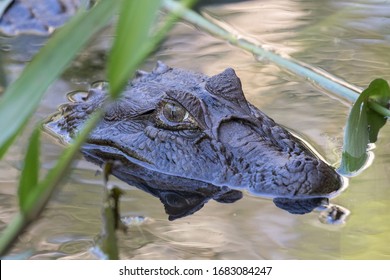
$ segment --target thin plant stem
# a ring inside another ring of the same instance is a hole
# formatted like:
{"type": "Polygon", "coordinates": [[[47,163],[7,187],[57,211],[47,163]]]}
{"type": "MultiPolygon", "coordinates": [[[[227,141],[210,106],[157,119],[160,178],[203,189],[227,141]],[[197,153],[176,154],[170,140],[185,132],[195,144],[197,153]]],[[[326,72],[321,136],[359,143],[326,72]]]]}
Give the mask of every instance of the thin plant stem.
{"type": "MultiPolygon", "coordinates": [[[[362,90],[357,87],[339,79],[329,78],[331,75],[324,71],[318,70],[314,67],[286,56],[278,54],[272,51],[266,49],[256,42],[252,42],[240,35],[233,34],[220,26],[211,22],[199,14],[191,10],[184,7],[178,2],[171,0],[163,0],[163,6],[168,12],[180,14],[181,18],[214,36],[222,39],[251,53],[260,59],[266,59],[287,70],[315,84],[332,93],[353,103],[354,103],[362,90]]],[[[390,116],[390,111],[385,108],[374,101],[370,100],[369,103],[371,109],[384,116],[390,116]]]]}

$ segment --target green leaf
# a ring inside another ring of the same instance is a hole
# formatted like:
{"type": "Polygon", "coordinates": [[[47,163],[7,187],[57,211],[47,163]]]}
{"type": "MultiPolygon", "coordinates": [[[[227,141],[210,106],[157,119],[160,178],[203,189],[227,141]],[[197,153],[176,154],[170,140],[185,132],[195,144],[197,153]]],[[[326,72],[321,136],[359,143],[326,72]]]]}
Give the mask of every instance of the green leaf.
{"type": "Polygon", "coordinates": [[[351,175],[361,170],[367,162],[368,156],[368,144],[376,141],[380,129],[386,122],[386,118],[370,108],[370,105],[374,102],[385,107],[390,102],[390,89],[388,83],[382,79],[376,79],[370,83],[369,87],[362,92],[353,106],[349,115],[345,132],[341,166],[340,165],[339,171],[345,175],[351,175]]]}
{"type": "Polygon", "coordinates": [[[148,44],[150,40],[151,28],[155,20],[157,11],[161,4],[159,0],[149,0],[145,1],[122,1],[119,20],[116,32],[116,38],[108,62],[108,72],[107,74],[111,89],[110,93],[114,98],[119,95],[133,73],[147,54],[150,48],[148,44]]]}
{"type": "Polygon", "coordinates": [[[387,120],[386,118],[379,114],[374,111],[370,110],[369,109],[367,116],[367,121],[369,132],[369,136],[368,134],[369,139],[369,143],[374,143],[377,141],[377,137],[379,133],[379,130],[386,124],[387,120]]]}
{"type": "Polygon", "coordinates": [[[115,13],[119,1],[114,1],[102,0],[88,12],[82,11],[72,18],[70,22],[57,31],[47,43],[26,67],[19,79],[9,86],[0,102],[0,150],[4,153],[10,143],[23,128],[25,124],[36,109],[43,95],[49,86],[62,72],[71,60],[77,53],[89,40],[93,35],[108,23],[115,13]]]}
{"type": "Polygon", "coordinates": [[[390,89],[388,84],[386,80],[382,79],[374,79],[370,84],[368,88],[362,93],[366,94],[369,99],[374,101],[385,107],[387,107],[389,103],[390,95],[390,89]]]}
{"type": "Polygon", "coordinates": [[[20,176],[18,193],[19,201],[19,205],[21,212],[25,213],[27,209],[26,208],[26,201],[29,196],[34,192],[34,187],[36,187],[38,183],[39,179],[40,161],[40,136],[41,130],[38,125],[33,132],[31,136],[27,151],[24,162],[24,165],[20,176]]]}
{"type": "MultiPolygon", "coordinates": [[[[367,90],[369,90],[368,94],[369,96],[369,101],[372,101],[386,108],[389,106],[390,94],[390,89],[388,84],[385,80],[381,79],[377,79],[372,82],[367,90]]],[[[379,132],[380,128],[381,128],[385,125],[387,120],[383,116],[376,112],[372,110],[371,106],[369,106],[370,109],[367,118],[368,118],[369,132],[369,140],[371,144],[377,141],[377,136],[379,132]]],[[[371,105],[372,103],[368,104],[371,105]]]]}

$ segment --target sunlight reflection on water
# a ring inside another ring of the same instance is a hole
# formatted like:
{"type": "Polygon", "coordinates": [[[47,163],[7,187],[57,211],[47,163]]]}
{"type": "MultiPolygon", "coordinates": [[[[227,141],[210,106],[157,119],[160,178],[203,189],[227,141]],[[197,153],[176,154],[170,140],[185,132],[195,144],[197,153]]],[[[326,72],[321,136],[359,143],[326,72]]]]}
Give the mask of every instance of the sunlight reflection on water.
{"type": "MultiPolygon", "coordinates": [[[[349,189],[333,201],[349,209],[352,214],[345,225],[323,225],[318,218],[318,213],[303,215],[292,215],[274,206],[273,201],[247,196],[233,204],[208,203],[198,213],[169,223],[159,200],[114,178],[115,183],[126,189],[121,211],[128,217],[145,217],[150,220],[131,226],[127,234],[119,233],[121,258],[148,259],[325,259],[352,258],[390,258],[389,237],[390,223],[389,155],[390,131],[386,126],[380,134],[373,165],[356,178],[352,178],[349,189]]],[[[390,81],[388,5],[368,1],[357,5],[352,1],[285,1],[244,1],[232,4],[205,7],[203,12],[232,28],[246,37],[253,38],[272,49],[323,69],[363,88],[374,78],[382,77],[390,81]]],[[[144,69],[150,70],[158,59],[172,66],[190,69],[212,75],[230,66],[234,68],[241,79],[248,100],[283,125],[297,131],[319,151],[331,164],[340,161],[340,144],[349,108],[327,95],[303,79],[287,73],[267,61],[258,61],[246,52],[201,32],[187,24],[178,23],[161,47],[145,64],[144,69]]],[[[100,233],[102,190],[102,175],[95,176],[97,167],[80,158],[72,174],[63,188],[58,192],[41,219],[22,237],[13,252],[18,253],[34,248],[33,258],[88,259],[96,257],[91,250],[95,237],[100,233]]],[[[88,64],[88,51],[82,53],[84,64],[75,62],[58,81],[51,86],[36,117],[41,118],[53,113],[58,105],[66,101],[66,92],[85,89],[87,84],[104,78],[105,43],[92,46],[93,63],[88,64]]],[[[10,165],[1,163],[0,226],[4,226],[16,209],[16,190],[17,164],[12,164],[21,159],[26,142],[25,138],[5,159],[10,165]]],[[[4,54],[11,81],[20,73],[26,54],[12,50],[4,54]]],[[[44,167],[49,168],[56,159],[61,148],[50,136],[44,136],[44,167]]],[[[103,37],[110,40],[106,32],[103,37]]]]}

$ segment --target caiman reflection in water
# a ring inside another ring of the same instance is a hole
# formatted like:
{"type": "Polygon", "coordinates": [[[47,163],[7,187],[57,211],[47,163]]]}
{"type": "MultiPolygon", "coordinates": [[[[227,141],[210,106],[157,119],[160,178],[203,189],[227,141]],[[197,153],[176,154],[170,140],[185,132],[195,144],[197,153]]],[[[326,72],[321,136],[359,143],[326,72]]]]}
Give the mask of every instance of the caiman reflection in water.
{"type": "MultiPolygon", "coordinates": [[[[148,172],[144,173],[137,165],[125,165],[119,161],[110,165],[110,173],[123,181],[144,191],[158,198],[164,206],[165,211],[170,221],[190,215],[198,211],[210,200],[214,200],[220,203],[233,203],[243,198],[243,193],[238,190],[229,189],[228,187],[219,187],[199,181],[185,179],[181,177],[169,176],[159,173],[149,174],[148,172]]],[[[274,197],[273,201],[276,206],[292,214],[307,214],[317,209],[321,211],[320,218],[321,222],[329,224],[334,224],[343,223],[349,211],[339,206],[330,204],[328,197],[301,198],[274,197]]],[[[95,150],[87,148],[83,150],[84,155],[87,160],[102,166],[105,162],[101,160],[95,150]]]]}
{"type": "MultiPolygon", "coordinates": [[[[221,202],[233,202],[241,198],[243,189],[256,196],[265,196],[274,198],[276,205],[293,213],[306,213],[317,207],[340,190],[343,184],[343,180],[334,169],[316,156],[305,144],[252,105],[245,99],[240,80],[230,68],[217,75],[210,77],[202,74],[169,67],[160,61],[151,73],[139,71],[136,78],[127,86],[122,98],[105,108],[105,117],[92,132],[82,150],[86,158],[100,165],[113,160],[122,162],[113,173],[117,177],[146,191],[160,198],[172,219],[195,212],[211,199],[221,202]]],[[[106,84],[97,82],[88,92],[73,93],[70,97],[71,102],[60,107],[60,112],[53,116],[46,125],[47,129],[65,142],[70,142],[94,110],[103,106],[107,91],[106,84]]]]}

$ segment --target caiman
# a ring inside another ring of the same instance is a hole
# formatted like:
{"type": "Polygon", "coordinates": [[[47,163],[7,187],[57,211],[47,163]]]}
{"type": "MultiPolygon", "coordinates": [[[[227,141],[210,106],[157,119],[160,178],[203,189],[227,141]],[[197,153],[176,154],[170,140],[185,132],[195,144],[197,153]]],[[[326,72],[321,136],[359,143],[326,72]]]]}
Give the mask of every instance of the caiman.
{"type": "MultiPolygon", "coordinates": [[[[242,90],[241,82],[233,69],[229,68],[219,74],[210,77],[203,74],[170,67],[159,61],[152,72],[137,71],[135,78],[127,86],[121,98],[105,108],[104,117],[90,135],[82,150],[87,159],[101,165],[109,161],[115,161],[121,163],[113,174],[126,181],[136,182],[135,185],[148,189],[151,194],[155,188],[160,192],[186,189],[190,192],[208,193],[208,197],[223,202],[230,202],[239,199],[242,190],[258,195],[278,198],[281,204],[285,203],[284,199],[301,199],[331,196],[341,188],[344,180],[333,168],[323,161],[299,139],[247,101],[242,90]]],[[[44,127],[65,142],[71,142],[88,118],[97,108],[101,108],[108,91],[106,83],[94,83],[88,91],[71,94],[69,103],[62,105],[44,127]]]]}

